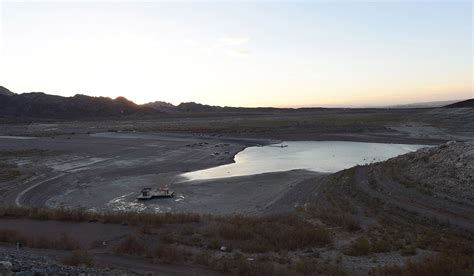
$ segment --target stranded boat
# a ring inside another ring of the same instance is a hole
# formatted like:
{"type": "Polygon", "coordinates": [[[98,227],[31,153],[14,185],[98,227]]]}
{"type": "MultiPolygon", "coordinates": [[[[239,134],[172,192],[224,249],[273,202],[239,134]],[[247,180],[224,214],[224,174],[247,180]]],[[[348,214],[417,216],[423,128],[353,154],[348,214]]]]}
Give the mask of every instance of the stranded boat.
{"type": "Polygon", "coordinates": [[[273,147],[284,148],[288,147],[288,145],[281,144],[279,145],[269,145],[269,147],[273,147]]]}
{"type": "Polygon", "coordinates": [[[147,188],[143,188],[140,194],[137,198],[139,200],[149,200],[153,198],[170,198],[174,196],[174,192],[169,190],[168,188],[161,188],[157,189],[147,188]]]}

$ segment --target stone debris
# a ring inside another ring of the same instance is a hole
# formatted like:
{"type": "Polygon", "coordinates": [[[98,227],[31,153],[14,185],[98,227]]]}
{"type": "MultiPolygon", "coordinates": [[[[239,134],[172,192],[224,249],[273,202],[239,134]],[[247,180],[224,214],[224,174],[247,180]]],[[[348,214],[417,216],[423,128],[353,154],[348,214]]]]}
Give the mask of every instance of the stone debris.
{"type": "Polygon", "coordinates": [[[412,153],[397,157],[390,161],[399,168],[397,171],[402,174],[404,178],[413,183],[427,187],[435,197],[442,197],[447,199],[458,200],[474,203],[474,141],[460,142],[451,141],[437,147],[425,148],[412,153]]]}
{"type": "Polygon", "coordinates": [[[59,261],[51,257],[41,255],[30,252],[13,250],[9,250],[9,252],[0,252],[0,275],[30,276],[68,275],[82,275],[86,276],[105,275],[135,275],[132,273],[116,270],[92,267],[77,266],[69,266],[61,264],[59,261]]]}

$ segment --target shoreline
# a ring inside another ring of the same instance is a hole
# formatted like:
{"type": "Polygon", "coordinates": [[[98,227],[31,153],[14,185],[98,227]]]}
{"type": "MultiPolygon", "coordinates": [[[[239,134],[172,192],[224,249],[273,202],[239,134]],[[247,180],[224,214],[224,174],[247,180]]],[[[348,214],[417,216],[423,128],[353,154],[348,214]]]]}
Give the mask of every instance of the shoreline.
{"type": "MultiPolygon", "coordinates": [[[[127,207],[139,211],[152,210],[162,212],[169,211],[178,212],[182,209],[180,205],[166,203],[148,204],[136,203],[135,199],[142,188],[166,186],[176,191],[181,203],[186,201],[186,193],[197,193],[182,186],[183,183],[189,183],[193,181],[183,178],[183,174],[235,163],[235,156],[250,146],[261,146],[281,143],[286,140],[269,139],[250,137],[216,136],[193,134],[172,133],[125,132],[104,132],[87,135],[79,135],[51,138],[40,137],[36,139],[0,139],[0,149],[23,150],[31,148],[58,152],[58,156],[35,156],[39,163],[31,162],[21,166],[24,170],[34,172],[39,178],[35,181],[18,183],[15,189],[8,191],[4,197],[4,205],[12,204],[22,206],[64,208],[81,208],[105,210],[120,210],[127,207]],[[99,186],[94,179],[99,176],[99,186]]],[[[250,183],[249,178],[254,178],[263,183],[270,181],[289,184],[291,179],[284,180],[286,176],[296,174],[290,170],[261,174],[240,176],[243,183],[250,183]],[[278,174],[281,178],[271,176],[278,174]]],[[[378,139],[363,139],[353,135],[333,136],[345,142],[380,143],[378,139]]],[[[239,180],[225,178],[204,180],[218,192],[220,188],[218,183],[238,183],[239,180]]],[[[405,144],[413,144],[413,139],[402,138],[405,144]]],[[[388,142],[400,142],[399,137],[388,142]]],[[[213,193],[212,189],[207,189],[206,193],[213,193]]],[[[15,162],[24,163],[21,158],[15,162]]],[[[248,191],[253,188],[244,185],[248,191]]],[[[317,174],[321,172],[310,172],[317,174]]]]}

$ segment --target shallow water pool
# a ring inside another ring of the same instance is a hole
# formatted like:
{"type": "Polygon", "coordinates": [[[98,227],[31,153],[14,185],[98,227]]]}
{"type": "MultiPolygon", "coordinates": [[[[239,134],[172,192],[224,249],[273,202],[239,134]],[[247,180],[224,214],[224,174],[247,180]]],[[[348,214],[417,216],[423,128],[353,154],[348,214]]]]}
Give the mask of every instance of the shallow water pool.
{"type": "Polygon", "coordinates": [[[296,169],[303,169],[320,172],[335,172],[358,165],[382,161],[386,160],[390,158],[426,147],[426,145],[393,144],[375,143],[352,142],[334,141],[293,141],[275,145],[271,145],[259,147],[250,147],[238,153],[235,157],[235,163],[224,165],[203,170],[185,173],[181,175],[188,180],[196,180],[240,176],[271,172],[285,171],[296,169]]]}

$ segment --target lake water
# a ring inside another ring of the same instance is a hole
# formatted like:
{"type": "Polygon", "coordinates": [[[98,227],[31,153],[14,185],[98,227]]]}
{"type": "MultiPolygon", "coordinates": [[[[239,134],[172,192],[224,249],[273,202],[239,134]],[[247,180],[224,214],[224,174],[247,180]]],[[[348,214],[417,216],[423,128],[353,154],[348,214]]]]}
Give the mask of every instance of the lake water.
{"type": "Polygon", "coordinates": [[[391,144],[333,141],[299,141],[297,142],[283,142],[288,147],[279,147],[279,145],[272,145],[260,147],[250,147],[238,153],[235,157],[235,163],[224,165],[203,170],[186,173],[181,175],[189,180],[197,180],[248,175],[271,172],[284,171],[295,169],[303,169],[320,172],[335,172],[358,165],[381,161],[425,147],[425,145],[391,144]]]}

